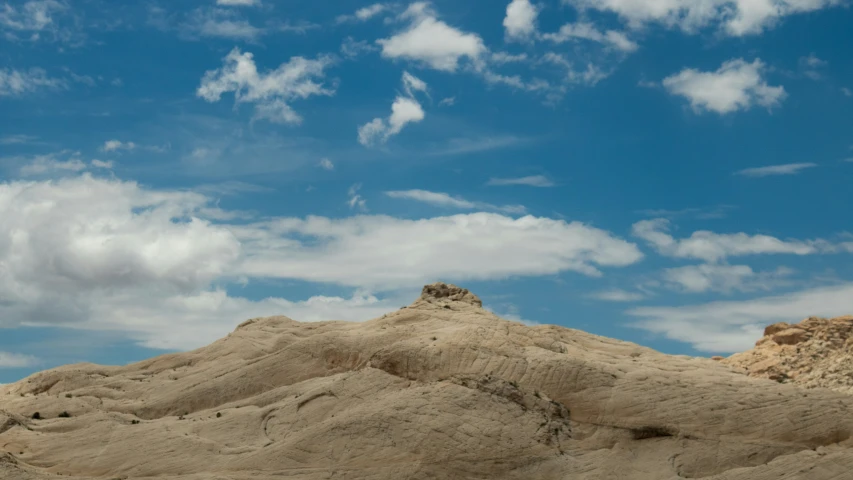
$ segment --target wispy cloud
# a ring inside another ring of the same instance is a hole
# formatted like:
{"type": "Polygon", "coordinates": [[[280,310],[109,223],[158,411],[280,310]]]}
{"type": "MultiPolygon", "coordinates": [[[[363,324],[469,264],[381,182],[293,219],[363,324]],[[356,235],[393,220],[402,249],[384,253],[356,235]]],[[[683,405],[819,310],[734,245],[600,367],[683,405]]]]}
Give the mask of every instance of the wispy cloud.
{"type": "Polygon", "coordinates": [[[470,201],[458,196],[455,197],[443,192],[435,192],[416,189],[411,190],[397,191],[386,191],[385,194],[391,198],[406,199],[429,204],[440,207],[468,210],[478,209],[505,212],[503,213],[522,214],[526,212],[526,208],[521,205],[512,205],[498,206],[483,202],[478,202],[470,201]]]}
{"type": "Polygon", "coordinates": [[[326,158],[322,158],[318,164],[318,166],[319,166],[325,170],[329,171],[334,170],[335,167],[333,162],[330,159],[326,158]]]}
{"type": "Polygon", "coordinates": [[[67,88],[67,81],[63,79],[50,77],[47,74],[43,69],[37,68],[33,68],[26,70],[17,70],[8,68],[0,69],[0,97],[7,96],[20,96],[43,90],[57,90],[67,88]]]}
{"type": "Polygon", "coordinates": [[[39,360],[35,357],[28,355],[0,351],[0,368],[22,368],[34,366],[39,363],[39,360]]]}
{"type": "Polygon", "coordinates": [[[764,327],[773,323],[816,316],[832,317],[849,314],[853,295],[853,283],[846,283],[837,286],[823,287],[742,301],[728,301],[670,307],[665,306],[635,308],[625,313],[640,319],[631,326],[655,333],[661,334],[670,339],[688,343],[698,350],[709,352],[738,352],[751,348],[756,340],[762,338],[764,327]]]}
{"type": "Polygon", "coordinates": [[[786,164],[752,168],[743,169],[734,173],[736,175],[750,177],[761,177],[779,175],[794,175],[799,173],[806,169],[817,167],[818,165],[814,163],[793,163],[791,164],[786,164]]]}
{"type": "Polygon", "coordinates": [[[604,301],[615,302],[634,302],[642,300],[646,297],[644,294],[638,292],[634,292],[618,289],[613,289],[593,293],[588,296],[591,298],[604,301]]]}
{"type": "Polygon", "coordinates": [[[20,134],[11,134],[7,135],[0,136],[0,145],[26,144],[35,141],[38,137],[30,135],[20,134]]]}
{"type": "Polygon", "coordinates": [[[388,5],[380,3],[376,3],[356,10],[353,14],[341,15],[336,18],[336,23],[359,22],[364,22],[388,10],[388,5]]]}
{"type": "Polygon", "coordinates": [[[512,186],[517,185],[537,187],[551,187],[556,186],[554,182],[545,176],[541,175],[533,175],[535,176],[530,176],[510,178],[492,178],[485,184],[489,186],[512,186]]]}

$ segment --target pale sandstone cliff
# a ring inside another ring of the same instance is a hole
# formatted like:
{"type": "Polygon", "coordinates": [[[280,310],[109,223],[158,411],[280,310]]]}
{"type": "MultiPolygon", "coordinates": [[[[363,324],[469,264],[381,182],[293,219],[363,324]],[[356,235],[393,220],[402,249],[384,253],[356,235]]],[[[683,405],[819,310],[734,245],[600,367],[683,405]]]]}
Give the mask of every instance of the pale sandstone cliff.
{"type": "Polygon", "coordinates": [[[849,394],[853,393],[853,315],[830,319],[811,317],[797,324],[778,323],[767,327],[764,332],[765,336],[756,342],[756,347],[749,351],[733,355],[720,362],[744,370],[748,375],[776,380],[781,383],[793,383],[806,388],[815,388],[822,387],[849,394]]]}
{"type": "Polygon", "coordinates": [[[76,478],[188,480],[339,479],[658,479],[702,478],[708,480],[845,479],[853,469],[853,396],[825,390],[809,390],[745,376],[713,360],[663,354],[632,344],[555,326],[530,327],[500,319],[482,308],[474,294],[456,287],[439,284],[426,287],[421,298],[408,307],[366,323],[300,323],[284,317],[247,320],[226,338],[193,352],[167,355],[124,367],[73,365],[43,372],[0,389],[0,478],[43,480],[76,478]]]}

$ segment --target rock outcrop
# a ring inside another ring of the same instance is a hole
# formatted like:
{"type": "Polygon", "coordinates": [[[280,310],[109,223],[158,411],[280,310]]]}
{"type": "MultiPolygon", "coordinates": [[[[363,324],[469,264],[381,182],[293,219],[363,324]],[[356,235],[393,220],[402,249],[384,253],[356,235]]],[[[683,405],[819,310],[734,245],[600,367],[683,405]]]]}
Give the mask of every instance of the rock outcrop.
{"type": "Polygon", "coordinates": [[[762,338],[756,342],[756,346],[752,350],[736,354],[721,361],[721,363],[740,369],[751,376],[770,379],[782,383],[792,383],[805,388],[826,388],[853,395],[853,315],[830,319],[811,317],[797,324],[777,323],[767,327],[762,338]]]}
{"type": "Polygon", "coordinates": [[[81,364],[52,369],[0,388],[0,478],[35,480],[60,479],[190,480],[341,479],[473,479],[672,480],[690,478],[709,480],[834,480],[848,478],[853,466],[853,396],[825,390],[809,390],[749,377],[710,359],[665,355],[637,345],[554,326],[529,326],[503,320],[481,308],[477,296],[457,287],[439,284],[426,287],[422,298],[406,308],[365,323],[332,322],[300,323],[283,316],[249,320],[224,339],[192,352],[166,355],[119,368],[81,364]]]}

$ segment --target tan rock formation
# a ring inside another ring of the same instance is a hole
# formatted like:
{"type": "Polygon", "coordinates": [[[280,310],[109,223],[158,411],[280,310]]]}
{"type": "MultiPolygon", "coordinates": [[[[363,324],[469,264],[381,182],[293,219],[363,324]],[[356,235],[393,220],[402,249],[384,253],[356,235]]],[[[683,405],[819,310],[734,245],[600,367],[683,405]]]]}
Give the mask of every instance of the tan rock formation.
{"type": "Polygon", "coordinates": [[[822,387],[849,394],[853,393],[853,315],[830,319],[811,317],[795,325],[779,323],[767,327],[762,338],[757,341],[755,348],[749,351],[736,354],[724,359],[721,363],[740,369],[751,376],[771,379],[783,383],[793,383],[806,388],[817,388],[822,387]]]}
{"type": "Polygon", "coordinates": [[[119,368],[80,364],[42,372],[0,389],[0,478],[36,480],[77,478],[186,480],[343,479],[472,479],[671,480],[696,477],[708,480],[842,479],[853,470],[853,396],[825,390],[806,391],[793,386],[747,377],[714,360],[662,354],[633,344],[554,326],[529,327],[500,319],[482,308],[475,295],[448,284],[426,286],[423,297],[408,307],[365,323],[329,322],[303,324],[284,317],[249,320],[225,338],[193,352],[166,355],[119,368]]]}

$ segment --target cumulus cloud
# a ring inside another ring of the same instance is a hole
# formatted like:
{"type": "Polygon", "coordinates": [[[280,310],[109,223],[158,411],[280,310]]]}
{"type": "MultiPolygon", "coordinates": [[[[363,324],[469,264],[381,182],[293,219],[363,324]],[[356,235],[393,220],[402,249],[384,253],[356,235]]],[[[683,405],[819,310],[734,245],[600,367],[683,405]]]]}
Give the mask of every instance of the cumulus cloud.
{"type": "Polygon", "coordinates": [[[613,30],[600,31],[592,24],[583,22],[564,24],[557,33],[542,34],[542,38],[555,43],[563,43],[575,39],[582,39],[592,41],[623,52],[632,52],[638,49],[638,45],[627,37],[625,33],[613,30]]]}
{"type": "Polygon", "coordinates": [[[506,9],[506,15],[503,21],[503,25],[505,29],[505,35],[508,40],[526,39],[531,37],[536,32],[536,21],[538,14],[538,8],[532,4],[527,0],[512,0],[506,9]]]}
{"type": "Polygon", "coordinates": [[[97,178],[85,174],[52,181],[19,181],[0,183],[0,264],[0,327],[53,326],[122,332],[144,345],[157,348],[190,348],[203,345],[227,333],[245,318],[281,314],[302,320],[339,319],[362,320],[378,316],[412,300],[421,284],[439,280],[495,279],[519,275],[539,275],[570,271],[599,276],[601,268],[630,265],[643,257],[635,246],[605,231],[582,224],[529,216],[515,219],[490,212],[410,220],[377,215],[361,215],[349,218],[273,218],[253,223],[210,220],[217,215],[209,197],[196,192],[147,189],[133,182],[97,178]],[[349,297],[318,297],[297,301],[275,298],[254,301],[236,296],[225,287],[259,278],[274,278],[331,283],[356,289],[349,297]]]}
{"type": "Polygon", "coordinates": [[[551,187],[555,186],[554,182],[545,176],[543,175],[535,175],[531,176],[510,178],[491,178],[486,184],[490,186],[508,186],[519,185],[537,187],[551,187]]]}
{"type": "Polygon", "coordinates": [[[780,175],[795,175],[806,169],[815,167],[818,165],[814,163],[794,163],[790,164],[786,164],[769,166],[743,169],[734,173],[737,175],[749,177],[760,177],[780,175]]]}
{"type": "Polygon", "coordinates": [[[476,60],[487,51],[482,40],[477,34],[463,32],[439,20],[427,2],[415,2],[399,18],[409,22],[407,27],[389,38],[376,40],[381,47],[381,53],[384,58],[413,60],[435,69],[452,72],[456,71],[462,58],[476,60]]]}
{"type": "Polygon", "coordinates": [[[722,114],[748,109],[756,105],[770,108],[779,104],[787,95],[783,86],[770,86],[763,78],[764,63],[758,58],[749,64],[742,59],[734,59],[726,62],[715,72],[704,72],[689,68],[664,79],[663,86],[672,94],[687,98],[696,113],[704,110],[722,114]]]}
{"type": "Polygon", "coordinates": [[[255,118],[264,119],[277,123],[300,124],[303,118],[293,110],[289,103],[294,100],[303,99],[317,95],[331,96],[335,93],[334,89],[327,88],[321,83],[314,80],[324,78],[326,68],[332,63],[331,57],[320,57],[314,60],[301,57],[294,57],[274,70],[264,73],[259,72],[251,54],[235,48],[224,59],[222,68],[206,72],[196,93],[200,97],[209,102],[218,102],[224,93],[233,92],[236,103],[253,103],[255,107],[255,118]]]}
{"type": "Polygon", "coordinates": [[[42,90],[57,90],[67,88],[67,82],[62,79],[49,77],[43,69],[37,68],[33,68],[26,70],[17,70],[8,68],[0,69],[0,97],[7,96],[20,96],[36,92],[42,90]]]}
{"type": "Polygon", "coordinates": [[[376,118],[358,128],[358,142],[366,147],[384,143],[391,137],[401,132],[407,124],[421,122],[426,116],[420,104],[413,96],[416,91],[426,92],[427,88],[426,83],[405,71],[402,77],[403,88],[406,94],[397,96],[391,107],[391,115],[386,119],[376,118]]]}
{"type": "Polygon", "coordinates": [[[708,231],[696,231],[689,238],[676,239],[669,232],[669,221],[665,219],[655,219],[636,222],[631,229],[633,235],[644,240],[660,254],[671,257],[700,259],[709,262],[716,262],[734,256],[773,254],[809,255],[832,250],[832,246],[828,242],[821,240],[800,241],[796,240],[785,241],[768,235],[749,235],[745,233],[721,234],[708,231]]]}
{"type": "Polygon", "coordinates": [[[581,10],[595,10],[615,13],[632,28],[641,28],[648,23],[657,23],[670,27],[678,28],[688,33],[695,33],[704,27],[719,26],[721,31],[730,36],[743,36],[759,33],[772,26],[785,16],[817,10],[840,4],[839,0],[709,0],[705,1],[685,0],[641,1],[609,0],[563,0],[563,3],[570,4],[581,10]]]}
{"type": "Polygon", "coordinates": [[[508,213],[518,214],[526,212],[526,208],[521,205],[512,205],[498,206],[483,202],[474,202],[466,200],[460,197],[455,197],[443,192],[435,192],[416,189],[411,190],[395,191],[388,191],[384,193],[391,198],[411,200],[429,204],[440,207],[468,210],[478,209],[498,211],[508,213]]]}
{"type": "Polygon", "coordinates": [[[730,353],[747,350],[762,336],[764,327],[773,323],[816,316],[832,317],[849,314],[853,309],[853,284],[846,283],[836,286],[815,288],[801,291],[743,301],[729,301],[671,307],[642,307],[629,310],[628,314],[641,319],[631,325],[644,330],[663,335],[667,338],[688,343],[698,350],[713,353],[730,353]]]}

